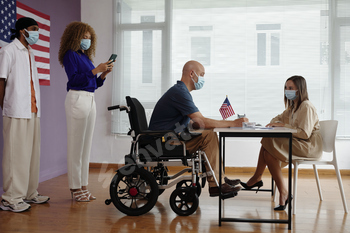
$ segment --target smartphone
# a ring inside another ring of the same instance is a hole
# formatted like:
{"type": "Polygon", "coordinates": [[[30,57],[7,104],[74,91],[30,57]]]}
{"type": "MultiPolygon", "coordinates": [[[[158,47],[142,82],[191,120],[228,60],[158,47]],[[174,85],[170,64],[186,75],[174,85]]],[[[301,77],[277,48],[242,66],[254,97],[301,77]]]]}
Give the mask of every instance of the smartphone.
{"type": "Polygon", "coordinates": [[[107,64],[109,64],[115,61],[117,57],[117,54],[112,54],[108,60],[108,61],[112,61],[107,64]]]}

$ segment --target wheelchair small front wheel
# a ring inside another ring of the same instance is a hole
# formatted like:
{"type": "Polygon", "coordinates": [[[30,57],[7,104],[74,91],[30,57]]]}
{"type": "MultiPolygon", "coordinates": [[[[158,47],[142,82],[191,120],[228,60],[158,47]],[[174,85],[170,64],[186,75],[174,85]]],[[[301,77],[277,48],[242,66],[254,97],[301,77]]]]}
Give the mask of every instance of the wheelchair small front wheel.
{"type": "Polygon", "coordinates": [[[106,199],[105,202],[106,205],[110,205],[112,201],[111,199],[106,199]]]}
{"type": "Polygon", "coordinates": [[[199,199],[196,193],[191,193],[191,192],[190,188],[180,187],[182,188],[178,188],[173,191],[170,197],[170,205],[173,211],[177,214],[181,216],[188,216],[192,214],[197,210],[199,203],[199,199]]]}
{"type": "Polygon", "coordinates": [[[132,216],[138,216],[146,213],[152,209],[156,203],[158,198],[158,185],[155,180],[155,179],[151,173],[142,168],[137,168],[130,174],[126,175],[121,172],[117,172],[112,181],[110,187],[110,191],[111,199],[116,208],[120,211],[127,215],[132,216]]]}
{"type": "MultiPolygon", "coordinates": [[[[183,180],[179,182],[178,182],[176,186],[176,188],[185,187],[191,187],[192,185],[192,181],[190,180],[183,180]]],[[[199,178],[197,178],[197,182],[196,187],[197,188],[196,192],[198,197],[200,197],[202,189],[202,188],[199,182],[199,178]]]]}

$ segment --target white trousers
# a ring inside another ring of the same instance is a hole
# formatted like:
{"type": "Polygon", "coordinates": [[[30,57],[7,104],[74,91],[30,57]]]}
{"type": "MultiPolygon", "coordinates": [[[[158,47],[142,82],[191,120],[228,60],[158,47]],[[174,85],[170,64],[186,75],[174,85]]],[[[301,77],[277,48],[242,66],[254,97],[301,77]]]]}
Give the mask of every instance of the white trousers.
{"type": "Polygon", "coordinates": [[[4,140],[2,168],[3,168],[3,187],[4,191],[2,198],[11,204],[16,204],[23,201],[23,199],[32,199],[38,195],[37,189],[39,184],[40,158],[40,118],[38,118],[36,113],[32,113],[31,119],[13,118],[3,116],[3,136],[4,140]]]}
{"type": "Polygon", "coordinates": [[[66,97],[65,106],[67,125],[67,154],[68,176],[69,189],[79,189],[83,186],[88,186],[89,164],[91,147],[96,117],[96,107],[93,93],[85,91],[79,91],[69,90],[66,97]]]}

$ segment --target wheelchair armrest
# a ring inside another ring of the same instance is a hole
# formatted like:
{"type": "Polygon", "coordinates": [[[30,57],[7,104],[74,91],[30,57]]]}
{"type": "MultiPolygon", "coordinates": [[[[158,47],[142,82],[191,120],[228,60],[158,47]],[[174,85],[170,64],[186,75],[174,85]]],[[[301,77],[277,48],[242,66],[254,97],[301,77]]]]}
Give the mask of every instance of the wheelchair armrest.
{"type": "Polygon", "coordinates": [[[158,131],[146,130],[148,131],[143,131],[139,134],[144,135],[159,136],[163,136],[168,133],[174,133],[176,136],[176,133],[172,130],[156,130],[158,131]]]}
{"type": "Polygon", "coordinates": [[[166,136],[167,138],[172,136],[176,136],[177,139],[181,141],[186,141],[190,140],[195,137],[202,135],[202,133],[198,132],[191,132],[187,130],[180,132],[182,133],[177,133],[173,130],[162,130],[154,131],[148,130],[140,133],[140,136],[150,136],[154,138],[158,138],[166,136]]]}
{"type": "Polygon", "coordinates": [[[173,139],[175,138],[178,139],[178,137],[176,133],[172,130],[160,130],[154,131],[149,130],[145,131],[142,131],[139,135],[138,137],[143,141],[146,140],[146,141],[153,140],[160,138],[162,138],[162,140],[163,142],[169,140],[170,138],[173,139]]]}
{"type": "Polygon", "coordinates": [[[180,140],[185,141],[191,140],[192,139],[198,136],[200,136],[203,134],[199,132],[193,132],[186,130],[180,133],[179,134],[178,136],[180,140]]]}

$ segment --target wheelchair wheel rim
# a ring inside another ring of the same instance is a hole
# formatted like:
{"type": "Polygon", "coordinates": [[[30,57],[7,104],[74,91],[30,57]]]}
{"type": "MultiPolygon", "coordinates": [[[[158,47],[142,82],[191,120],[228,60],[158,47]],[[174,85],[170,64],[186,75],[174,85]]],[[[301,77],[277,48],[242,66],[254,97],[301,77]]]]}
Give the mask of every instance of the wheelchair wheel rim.
{"type": "Polygon", "coordinates": [[[135,216],[140,215],[146,213],[151,209],[152,209],[156,202],[158,197],[158,186],[153,176],[147,171],[143,169],[137,169],[130,175],[125,175],[117,173],[115,177],[112,181],[110,188],[110,192],[112,201],[116,208],[122,212],[128,215],[135,216]]]}

